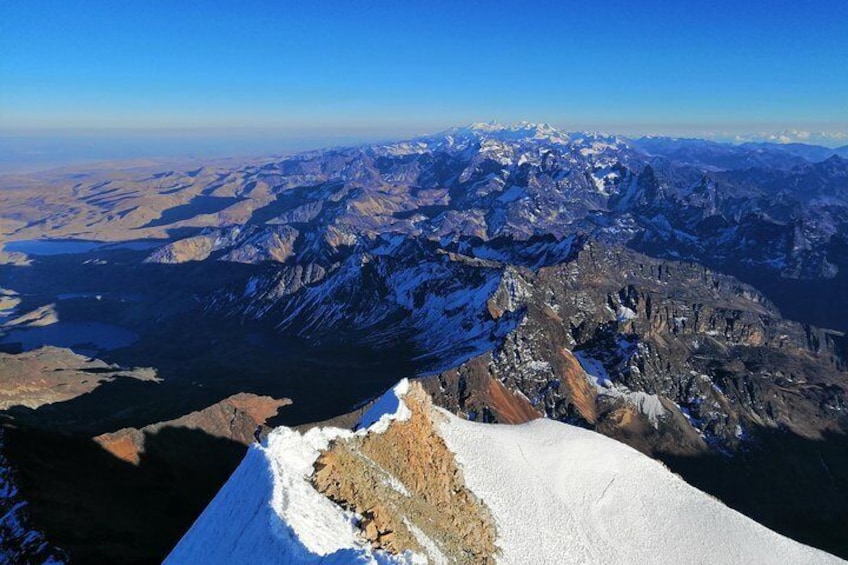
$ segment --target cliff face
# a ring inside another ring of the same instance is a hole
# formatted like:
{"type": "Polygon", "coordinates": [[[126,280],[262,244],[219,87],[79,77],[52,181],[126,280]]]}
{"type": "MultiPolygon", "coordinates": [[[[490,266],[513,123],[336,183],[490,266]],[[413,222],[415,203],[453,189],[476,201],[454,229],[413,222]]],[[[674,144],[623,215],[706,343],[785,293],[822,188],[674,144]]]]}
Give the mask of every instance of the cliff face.
{"type": "Polygon", "coordinates": [[[457,367],[429,378],[426,382],[437,403],[474,420],[516,422],[515,406],[521,406],[519,419],[530,419],[537,413],[597,429],[647,452],[669,451],[681,454],[736,448],[753,428],[788,429],[804,437],[819,438],[824,433],[843,430],[841,413],[846,401],[844,374],[844,335],[788,321],[760,292],[736,280],[696,265],[649,258],[628,250],[589,243],[572,261],[534,271],[525,269],[511,270],[512,287],[522,289],[518,294],[494,293],[489,308],[496,312],[505,305],[523,312],[523,319],[498,347],[457,367]],[[511,392],[510,403],[486,393],[500,386],[511,392]]]}

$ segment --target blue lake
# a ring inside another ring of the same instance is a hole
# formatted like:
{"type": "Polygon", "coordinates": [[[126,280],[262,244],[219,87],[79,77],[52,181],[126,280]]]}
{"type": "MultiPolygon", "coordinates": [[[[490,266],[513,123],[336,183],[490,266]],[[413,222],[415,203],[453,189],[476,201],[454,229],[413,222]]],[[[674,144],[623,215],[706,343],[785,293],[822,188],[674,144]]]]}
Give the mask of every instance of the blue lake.
{"type": "Polygon", "coordinates": [[[135,240],[120,242],[109,242],[85,240],[40,239],[38,240],[29,240],[11,241],[3,244],[3,249],[8,252],[17,252],[29,255],[44,256],[72,254],[82,254],[97,250],[103,251],[123,249],[134,250],[145,250],[155,248],[168,242],[164,240],[135,240]]]}

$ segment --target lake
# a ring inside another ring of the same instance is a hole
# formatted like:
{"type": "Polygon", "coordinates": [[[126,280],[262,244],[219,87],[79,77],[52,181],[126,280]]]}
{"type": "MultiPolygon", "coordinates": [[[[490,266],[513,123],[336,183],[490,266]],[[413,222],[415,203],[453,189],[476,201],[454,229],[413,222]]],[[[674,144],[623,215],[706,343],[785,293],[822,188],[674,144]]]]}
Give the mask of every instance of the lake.
{"type": "Polygon", "coordinates": [[[2,246],[4,251],[23,253],[29,255],[44,256],[74,254],[84,254],[95,250],[104,251],[123,249],[134,250],[146,250],[161,246],[168,242],[167,240],[134,240],[119,242],[111,242],[84,240],[62,239],[39,239],[37,240],[24,240],[7,242],[2,246]]]}

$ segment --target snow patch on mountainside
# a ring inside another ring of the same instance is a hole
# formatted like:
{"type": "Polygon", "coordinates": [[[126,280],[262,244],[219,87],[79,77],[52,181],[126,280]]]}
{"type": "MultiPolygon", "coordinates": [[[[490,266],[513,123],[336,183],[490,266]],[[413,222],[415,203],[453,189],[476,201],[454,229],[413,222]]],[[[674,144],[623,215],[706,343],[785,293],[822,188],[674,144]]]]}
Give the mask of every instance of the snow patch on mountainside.
{"type": "MultiPolygon", "coordinates": [[[[574,352],[575,356],[592,384],[600,395],[622,399],[637,408],[655,427],[659,425],[659,420],[669,414],[657,394],[650,394],[640,391],[632,391],[621,383],[615,383],[604,366],[602,362],[589,356],[582,352],[574,352]]],[[[635,315],[630,309],[621,307],[625,310],[635,315]]]]}

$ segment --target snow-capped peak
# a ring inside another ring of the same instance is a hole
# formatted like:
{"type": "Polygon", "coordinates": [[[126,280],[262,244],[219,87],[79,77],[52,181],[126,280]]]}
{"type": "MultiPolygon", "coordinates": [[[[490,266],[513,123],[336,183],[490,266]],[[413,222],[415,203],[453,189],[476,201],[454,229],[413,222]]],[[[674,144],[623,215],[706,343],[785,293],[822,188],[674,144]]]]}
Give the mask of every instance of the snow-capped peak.
{"type": "Polygon", "coordinates": [[[593,155],[610,151],[619,151],[623,149],[627,149],[629,145],[626,140],[618,136],[600,132],[578,132],[570,134],[572,144],[580,149],[580,151],[584,156],[593,155]]]}
{"type": "Polygon", "coordinates": [[[445,134],[452,136],[472,136],[484,139],[495,139],[501,141],[543,141],[558,144],[567,144],[571,141],[567,133],[547,123],[536,123],[524,121],[509,125],[503,125],[493,121],[491,122],[476,122],[463,127],[448,130],[445,134]]]}

